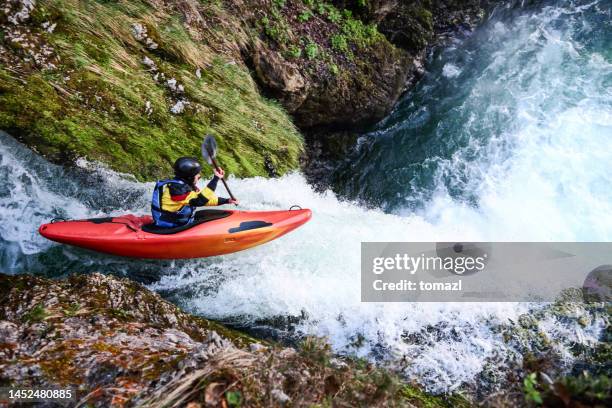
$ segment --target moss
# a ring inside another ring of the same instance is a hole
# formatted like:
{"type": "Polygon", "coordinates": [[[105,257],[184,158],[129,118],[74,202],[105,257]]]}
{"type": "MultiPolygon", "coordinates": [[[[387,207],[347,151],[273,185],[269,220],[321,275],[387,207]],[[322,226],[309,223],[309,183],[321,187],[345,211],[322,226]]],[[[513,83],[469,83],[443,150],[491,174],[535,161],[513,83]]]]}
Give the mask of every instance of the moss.
{"type": "Polygon", "coordinates": [[[81,308],[80,304],[75,302],[62,309],[64,316],[68,317],[72,317],[76,316],[81,308]]]}
{"type": "MultiPolygon", "coordinates": [[[[78,2],[74,0],[37,2],[37,12],[53,19],[58,24],[54,33],[39,33],[54,48],[61,61],[55,71],[44,73],[33,71],[17,78],[5,69],[0,68],[0,127],[55,162],[71,162],[78,157],[101,161],[115,170],[134,174],[138,179],[147,180],[168,175],[173,160],[182,155],[199,155],[199,146],[205,133],[214,133],[220,143],[220,161],[230,173],[240,176],[268,176],[265,164],[265,155],[273,156],[279,174],[297,168],[303,141],[287,114],[277,105],[268,103],[259,93],[246,68],[194,40],[176,15],[157,13],[145,2],[78,2]],[[172,93],[163,80],[156,80],[142,63],[144,56],[154,60],[167,79],[174,78],[186,88],[183,95],[172,93]],[[156,50],[150,50],[133,38],[131,28],[136,21],[147,27],[147,34],[160,44],[156,50]],[[174,115],[169,110],[181,97],[191,102],[182,114],[174,115]],[[152,112],[145,114],[147,102],[151,104],[152,112]],[[201,69],[202,79],[195,76],[196,69],[201,69]]],[[[30,27],[35,33],[40,27],[30,27]]]]}
{"type": "Polygon", "coordinates": [[[39,362],[41,370],[47,379],[56,384],[63,385],[76,384],[80,384],[83,380],[74,364],[76,354],[79,346],[83,342],[80,340],[66,340],[57,347],[45,355],[51,356],[39,362]]]}
{"type": "Polygon", "coordinates": [[[92,349],[97,351],[104,352],[109,352],[112,354],[118,354],[122,351],[121,350],[115,346],[99,341],[101,342],[97,342],[91,346],[92,349]]]}
{"type": "Polygon", "coordinates": [[[420,408],[436,408],[440,407],[457,408],[466,408],[472,406],[470,402],[460,395],[456,394],[441,396],[432,395],[428,394],[419,387],[411,385],[407,385],[402,388],[401,393],[404,399],[413,406],[420,408]]]}
{"type": "Polygon", "coordinates": [[[149,354],[144,362],[139,367],[143,373],[143,378],[146,380],[153,381],[158,380],[163,373],[171,371],[177,370],[180,362],[186,358],[186,353],[184,353],[170,357],[164,354],[157,353],[153,355],[149,354]]]}
{"type": "Polygon", "coordinates": [[[35,306],[22,317],[23,322],[40,322],[46,319],[50,315],[41,303],[35,306]]]}

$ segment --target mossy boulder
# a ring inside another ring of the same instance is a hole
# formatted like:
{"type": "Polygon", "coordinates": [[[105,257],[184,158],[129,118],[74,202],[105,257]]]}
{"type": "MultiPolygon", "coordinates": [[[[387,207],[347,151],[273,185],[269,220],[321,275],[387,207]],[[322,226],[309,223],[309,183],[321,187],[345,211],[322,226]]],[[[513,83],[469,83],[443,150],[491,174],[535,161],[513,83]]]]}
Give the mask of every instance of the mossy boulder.
{"type": "Polygon", "coordinates": [[[401,93],[412,66],[408,54],[392,45],[377,29],[375,24],[365,22],[354,16],[350,10],[337,8],[329,2],[317,0],[308,1],[288,0],[271,2],[265,1],[235,2],[233,6],[237,13],[244,16],[252,34],[244,52],[264,93],[280,100],[301,129],[309,131],[316,128],[336,129],[357,128],[368,125],[384,117],[390,110],[401,93]]]}
{"type": "Polygon", "coordinates": [[[389,406],[446,407],[469,406],[468,401],[460,396],[431,396],[415,385],[407,384],[390,372],[367,363],[333,356],[329,345],[323,339],[306,338],[298,349],[262,342],[211,321],[187,314],[140,285],[125,279],[95,273],[87,275],[76,275],[64,280],[49,280],[25,275],[15,276],[0,275],[0,386],[17,385],[21,387],[74,387],[81,404],[88,406],[242,406],[247,407],[290,406],[389,406]]]}

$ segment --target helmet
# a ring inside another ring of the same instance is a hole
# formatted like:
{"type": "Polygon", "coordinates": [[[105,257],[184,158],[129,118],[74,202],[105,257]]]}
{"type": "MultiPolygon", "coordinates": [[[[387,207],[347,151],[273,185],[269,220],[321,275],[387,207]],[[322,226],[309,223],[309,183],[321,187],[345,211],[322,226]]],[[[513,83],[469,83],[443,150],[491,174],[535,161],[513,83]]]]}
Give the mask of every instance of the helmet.
{"type": "Polygon", "coordinates": [[[174,170],[176,177],[177,177],[189,180],[194,178],[198,174],[199,174],[202,168],[198,160],[194,157],[179,157],[174,164],[174,170]]]}

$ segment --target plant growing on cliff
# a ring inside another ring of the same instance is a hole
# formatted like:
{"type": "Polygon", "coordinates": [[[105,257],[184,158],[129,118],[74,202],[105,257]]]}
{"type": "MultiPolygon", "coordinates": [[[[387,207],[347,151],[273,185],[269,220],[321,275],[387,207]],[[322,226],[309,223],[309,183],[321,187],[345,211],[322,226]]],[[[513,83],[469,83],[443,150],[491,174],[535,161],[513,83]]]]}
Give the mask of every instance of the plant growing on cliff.
{"type": "Polygon", "coordinates": [[[319,54],[319,49],[316,43],[315,43],[311,41],[306,45],[305,49],[306,57],[310,60],[316,59],[319,54]]]}
{"type": "Polygon", "coordinates": [[[331,22],[335,24],[339,24],[342,20],[342,15],[339,10],[338,10],[334,7],[328,7],[327,12],[327,19],[331,22]]]}
{"type": "MultiPolygon", "coordinates": [[[[133,174],[139,179],[146,180],[165,176],[171,172],[171,163],[180,155],[196,155],[202,133],[213,132],[224,145],[226,171],[241,176],[269,175],[265,165],[265,153],[271,155],[279,175],[297,167],[302,144],[301,137],[283,109],[262,97],[240,55],[219,52],[216,47],[227,49],[235,41],[245,41],[248,35],[235,16],[228,13],[216,2],[206,3],[206,17],[222,23],[209,28],[190,26],[182,20],[179,12],[166,4],[154,9],[149,2],[126,2],[82,0],[38,0],[35,4],[31,19],[22,23],[18,28],[28,30],[30,43],[48,45],[57,57],[54,68],[48,70],[30,69],[20,51],[9,50],[0,55],[0,127],[54,162],[72,163],[77,156],[107,163],[112,169],[133,174]],[[190,108],[179,114],[171,114],[171,109],[183,98],[190,108]],[[183,87],[179,95],[167,88],[167,80],[173,78],[183,87]],[[17,59],[25,66],[17,74],[6,69],[17,59]],[[57,28],[48,33],[42,25],[49,21],[57,28]]],[[[282,42],[287,34],[283,21],[269,15],[268,34],[257,20],[257,28],[282,42]]],[[[5,22],[0,18],[0,30],[5,22]]]]}
{"type": "Polygon", "coordinates": [[[346,36],[342,34],[336,34],[331,37],[331,44],[333,49],[342,52],[347,52],[348,50],[348,44],[346,36]]]}
{"type": "Polygon", "coordinates": [[[300,46],[296,45],[293,45],[289,47],[287,51],[287,55],[291,58],[296,59],[301,57],[302,55],[302,49],[300,46]]]}
{"type": "Polygon", "coordinates": [[[45,308],[43,304],[38,304],[33,307],[30,311],[23,316],[23,321],[27,323],[38,322],[45,320],[45,318],[49,316],[49,314],[45,308]]]}
{"type": "Polygon", "coordinates": [[[338,68],[337,64],[333,63],[334,64],[330,64],[329,68],[331,73],[335,76],[337,76],[339,73],[339,66],[338,68]]]}
{"type": "Polygon", "coordinates": [[[366,25],[362,21],[349,17],[344,22],[342,26],[342,31],[349,39],[362,48],[369,46],[381,38],[381,36],[375,24],[366,25]]]}
{"type": "Polygon", "coordinates": [[[532,373],[524,378],[523,383],[523,390],[525,395],[525,399],[539,405],[541,405],[543,402],[541,395],[537,388],[538,383],[536,377],[536,373],[532,373]]]}
{"type": "Polygon", "coordinates": [[[298,15],[298,21],[302,23],[309,21],[312,17],[313,15],[311,11],[309,10],[305,10],[298,15]]]}

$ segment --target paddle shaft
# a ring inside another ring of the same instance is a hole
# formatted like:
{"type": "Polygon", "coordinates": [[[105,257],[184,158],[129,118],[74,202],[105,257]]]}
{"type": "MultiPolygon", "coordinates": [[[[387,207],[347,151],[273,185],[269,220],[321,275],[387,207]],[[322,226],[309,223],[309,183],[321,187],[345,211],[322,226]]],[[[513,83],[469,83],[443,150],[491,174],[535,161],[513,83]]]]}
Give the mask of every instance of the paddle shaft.
{"type": "MultiPolygon", "coordinates": [[[[223,178],[221,178],[222,183],[223,181],[224,186],[226,189],[232,200],[236,200],[236,198],[235,198],[227,184],[226,180],[223,178]]],[[[211,160],[214,167],[218,172],[219,167],[216,161],[212,155],[210,151],[209,150],[209,155],[211,160]]]]}

